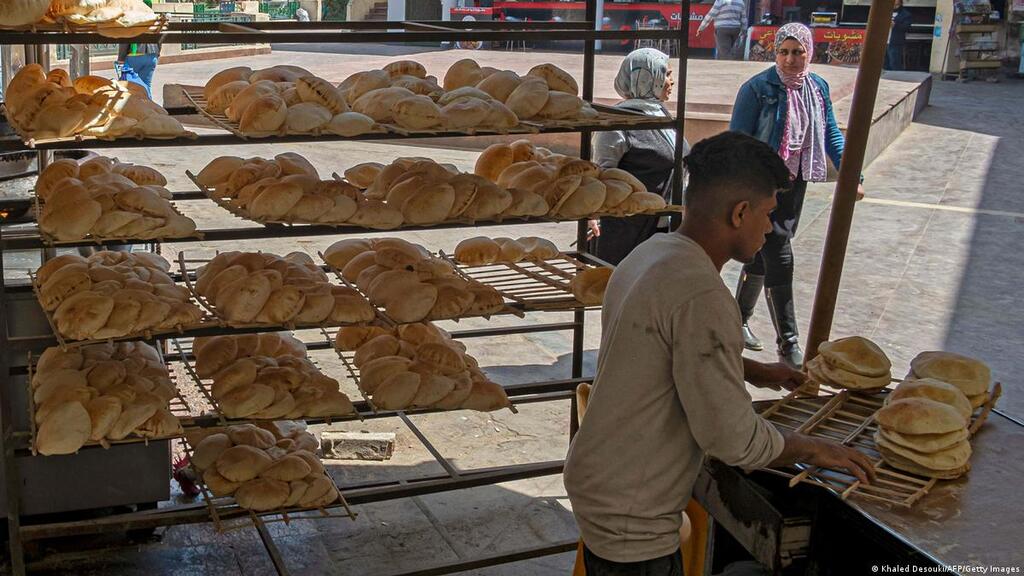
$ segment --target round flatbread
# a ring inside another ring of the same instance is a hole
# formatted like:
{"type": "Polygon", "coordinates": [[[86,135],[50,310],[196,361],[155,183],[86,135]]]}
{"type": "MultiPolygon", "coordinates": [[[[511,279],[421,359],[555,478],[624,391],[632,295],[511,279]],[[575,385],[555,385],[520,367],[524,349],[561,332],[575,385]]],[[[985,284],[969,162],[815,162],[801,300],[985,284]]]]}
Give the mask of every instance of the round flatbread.
{"type": "Polygon", "coordinates": [[[870,377],[879,377],[889,375],[891,368],[891,362],[881,348],[871,341],[860,336],[853,336],[819,344],[818,350],[825,362],[832,366],[858,375],[870,377]]]}

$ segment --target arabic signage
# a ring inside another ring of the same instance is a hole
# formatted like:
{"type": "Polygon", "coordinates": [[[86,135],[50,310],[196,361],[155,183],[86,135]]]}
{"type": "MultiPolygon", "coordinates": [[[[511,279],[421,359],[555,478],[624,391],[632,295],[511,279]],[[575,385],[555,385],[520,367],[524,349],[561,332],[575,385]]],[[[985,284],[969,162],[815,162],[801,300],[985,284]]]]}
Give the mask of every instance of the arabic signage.
{"type": "MultiPolygon", "coordinates": [[[[814,58],[814,63],[831,64],[858,64],[865,39],[866,30],[862,28],[821,28],[812,28],[815,43],[814,58]]],[[[752,61],[774,61],[775,57],[774,46],[777,27],[773,26],[753,26],[748,29],[747,53],[746,59],[752,61]]]]}

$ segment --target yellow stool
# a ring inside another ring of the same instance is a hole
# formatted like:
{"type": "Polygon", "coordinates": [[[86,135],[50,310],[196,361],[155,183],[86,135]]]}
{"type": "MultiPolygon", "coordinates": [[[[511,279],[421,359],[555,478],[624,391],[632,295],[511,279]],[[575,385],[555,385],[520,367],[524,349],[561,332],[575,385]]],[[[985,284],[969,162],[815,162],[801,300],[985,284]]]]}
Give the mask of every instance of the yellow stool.
{"type": "MultiPolygon", "coordinates": [[[[698,502],[691,499],[682,515],[682,524],[680,530],[680,544],[682,549],[684,574],[690,576],[699,576],[704,573],[705,557],[708,538],[708,514],[698,502]]],[[[576,390],[578,410],[578,418],[580,423],[585,413],[591,390],[591,385],[587,383],[580,383],[576,390]]],[[[583,554],[584,546],[582,538],[578,545],[572,576],[586,576],[583,554]]]]}

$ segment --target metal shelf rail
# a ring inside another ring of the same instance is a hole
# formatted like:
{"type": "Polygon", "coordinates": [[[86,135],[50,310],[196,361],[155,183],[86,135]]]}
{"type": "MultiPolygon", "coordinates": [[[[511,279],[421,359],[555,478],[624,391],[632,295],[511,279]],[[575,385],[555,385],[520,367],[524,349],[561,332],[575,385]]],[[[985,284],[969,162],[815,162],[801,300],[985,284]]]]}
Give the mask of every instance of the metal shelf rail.
{"type": "MultiPolygon", "coordinates": [[[[680,44],[676,69],[676,116],[657,123],[645,123],[643,129],[674,129],[677,134],[670,204],[682,204],[682,161],[688,39],[686,27],[673,30],[596,30],[597,0],[586,0],[585,22],[446,22],[424,21],[353,22],[170,22],[159,32],[134,37],[133,42],[211,44],[232,43],[386,42],[521,41],[583,41],[582,98],[593,101],[597,40],[676,40],[680,44]]],[[[29,285],[8,285],[0,257],[0,335],[0,370],[4,386],[0,401],[0,450],[3,454],[5,493],[12,572],[17,576],[25,574],[23,543],[42,539],[211,521],[205,503],[107,516],[84,521],[42,521],[20,514],[22,489],[16,456],[25,453],[24,433],[14,428],[10,394],[15,380],[27,372],[22,359],[57,343],[53,333],[11,338],[11,308],[17,306],[36,306],[29,285]]],[[[364,417],[400,417],[446,473],[417,479],[340,486],[349,505],[364,504],[562,473],[563,461],[540,462],[460,471],[430,444],[429,440],[404,413],[370,411],[359,402],[364,417]]],[[[468,338],[551,331],[572,331],[571,379],[505,386],[514,403],[570,401],[569,433],[576,430],[575,387],[583,380],[584,309],[575,309],[571,321],[506,326],[453,332],[456,337],[468,338]]],[[[250,141],[228,133],[207,133],[192,139],[154,140],[79,140],[42,144],[34,148],[16,137],[0,137],[0,152],[39,151],[41,168],[47,165],[49,150],[84,148],[92,149],[167,146],[208,146],[422,138],[427,137],[475,137],[459,133],[423,134],[371,134],[354,138],[326,136],[288,136],[250,141]]],[[[325,226],[263,226],[247,223],[238,227],[204,231],[206,241],[367,233],[362,228],[325,226]]],[[[106,41],[96,33],[41,29],[0,32],[0,44],[25,45],[31,60],[47,65],[44,47],[50,44],[92,44],[106,41]]],[[[444,574],[572,550],[576,542],[564,542],[529,550],[521,550],[448,565],[414,570],[415,574],[444,574]]],[[[0,227],[0,251],[42,249],[52,256],[53,248],[46,245],[35,231],[0,227]]],[[[627,129],[633,126],[606,124],[545,128],[542,132],[580,133],[580,157],[589,160],[591,135],[597,131],[627,129]]],[[[255,526],[279,574],[287,574],[285,563],[265,526],[256,521],[255,526]]],[[[244,330],[218,326],[190,332],[189,336],[238,333],[244,330]]],[[[577,222],[577,247],[586,248],[586,222],[577,222]]],[[[170,363],[189,359],[185,349],[165,354],[170,363]]],[[[199,200],[205,197],[199,192],[178,192],[175,200],[199,200]]],[[[221,421],[215,416],[195,419],[197,425],[220,426],[221,421]]],[[[331,348],[329,338],[309,343],[310,350],[331,348]]],[[[192,108],[170,108],[171,115],[196,115],[192,108]]],[[[16,208],[31,200],[4,202],[1,208],[16,208]]],[[[690,0],[680,1],[681,13],[689,13],[690,0]]],[[[468,223],[427,228],[469,228],[468,223]]],[[[670,213],[673,224],[680,222],[680,212],[670,213]]],[[[507,225],[515,223],[479,223],[479,225],[507,225]]],[[[97,245],[88,240],[76,245],[97,245]]]]}

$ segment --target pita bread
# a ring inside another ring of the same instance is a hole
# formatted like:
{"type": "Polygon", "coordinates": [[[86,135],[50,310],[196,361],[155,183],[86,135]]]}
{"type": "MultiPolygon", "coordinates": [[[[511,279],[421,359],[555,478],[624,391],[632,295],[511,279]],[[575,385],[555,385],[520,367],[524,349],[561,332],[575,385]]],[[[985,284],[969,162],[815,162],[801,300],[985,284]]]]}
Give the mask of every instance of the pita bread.
{"type": "Polygon", "coordinates": [[[925,398],[906,398],[899,400],[893,401],[877,411],[875,417],[881,427],[907,434],[929,434],[953,432],[965,427],[965,420],[954,408],[946,404],[925,398]]]}
{"type": "Polygon", "coordinates": [[[966,396],[974,396],[987,392],[991,381],[991,372],[987,365],[979,360],[955,353],[939,351],[930,351],[921,353],[911,361],[911,370],[916,378],[934,378],[951,384],[959,388],[966,396]]]}
{"type": "Polygon", "coordinates": [[[967,397],[955,386],[935,379],[928,378],[916,380],[907,380],[899,384],[886,398],[886,403],[906,398],[928,398],[951,406],[961,414],[965,420],[969,420],[973,410],[967,397]]]}
{"type": "Polygon", "coordinates": [[[885,461],[891,466],[900,470],[928,478],[949,479],[953,479],[957,478],[970,470],[970,464],[966,463],[959,468],[948,470],[933,470],[920,465],[909,459],[903,457],[884,447],[879,446],[879,451],[885,461]]]}
{"type": "Polygon", "coordinates": [[[874,438],[879,448],[885,448],[888,452],[902,457],[930,470],[952,470],[960,468],[967,463],[972,453],[970,443],[966,440],[957,443],[950,447],[937,452],[925,453],[901,446],[891,442],[887,438],[876,432],[874,438]]]}
{"type": "Polygon", "coordinates": [[[821,355],[808,362],[808,372],[821,383],[836,387],[854,390],[877,390],[887,387],[891,380],[890,376],[886,374],[879,377],[868,377],[831,366],[821,355]]]}
{"type": "Polygon", "coordinates": [[[970,434],[966,428],[947,433],[935,434],[923,434],[915,435],[905,434],[879,427],[879,434],[890,443],[923,453],[933,453],[947,449],[969,438],[970,434]]]}
{"type": "Polygon", "coordinates": [[[860,336],[853,336],[820,344],[818,349],[820,354],[829,365],[862,376],[879,377],[890,374],[891,369],[891,362],[882,350],[874,343],[867,339],[860,336]]]}

